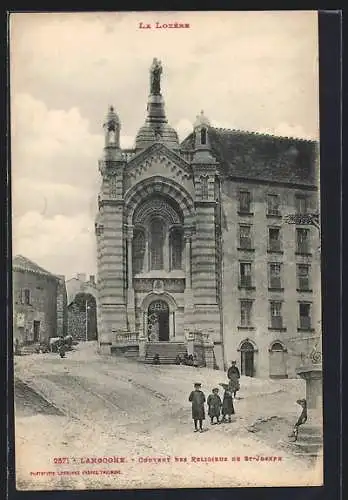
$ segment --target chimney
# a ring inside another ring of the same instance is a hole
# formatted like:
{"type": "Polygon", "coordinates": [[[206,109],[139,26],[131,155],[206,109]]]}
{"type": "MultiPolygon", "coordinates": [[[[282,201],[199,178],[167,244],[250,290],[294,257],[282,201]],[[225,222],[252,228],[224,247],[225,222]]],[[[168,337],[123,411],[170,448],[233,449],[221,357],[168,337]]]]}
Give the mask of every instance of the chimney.
{"type": "Polygon", "coordinates": [[[77,279],[82,282],[85,283],[86,281],[86,274],[84,273],[78,273],[77,275],[77,279]]]}

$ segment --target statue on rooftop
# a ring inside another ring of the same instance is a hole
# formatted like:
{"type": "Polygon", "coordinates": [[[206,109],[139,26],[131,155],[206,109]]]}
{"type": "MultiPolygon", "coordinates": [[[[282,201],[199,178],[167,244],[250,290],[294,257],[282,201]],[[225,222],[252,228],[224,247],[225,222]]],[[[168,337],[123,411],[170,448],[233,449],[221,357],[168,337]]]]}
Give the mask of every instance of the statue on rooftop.
{"type": "Polygon", "coordinates": [[[153,61],[152,65],[150,69],[150,90],[151,94],[156,95],[160,95],[161,91],[160,84],[160,80],[162,72],[162,65],[160,61],[156,58],[154,58],[153,61]]]}

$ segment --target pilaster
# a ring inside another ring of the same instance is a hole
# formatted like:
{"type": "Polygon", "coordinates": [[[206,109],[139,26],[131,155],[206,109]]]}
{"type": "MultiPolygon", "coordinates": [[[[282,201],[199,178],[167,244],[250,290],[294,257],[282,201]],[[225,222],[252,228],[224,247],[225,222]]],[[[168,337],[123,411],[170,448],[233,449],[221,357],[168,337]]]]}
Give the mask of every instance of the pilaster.
{"type": "Polygon", "coordinates": [[[133,283],[133,268],[132,270],[133,258],[132,254],[133,246],[133,240],[134,230],[133,226],[127,226],[127,261],[128,265],[127,278],[127,315],[128,327],[131,332],[135,331],[135,297],[133,283]]]}

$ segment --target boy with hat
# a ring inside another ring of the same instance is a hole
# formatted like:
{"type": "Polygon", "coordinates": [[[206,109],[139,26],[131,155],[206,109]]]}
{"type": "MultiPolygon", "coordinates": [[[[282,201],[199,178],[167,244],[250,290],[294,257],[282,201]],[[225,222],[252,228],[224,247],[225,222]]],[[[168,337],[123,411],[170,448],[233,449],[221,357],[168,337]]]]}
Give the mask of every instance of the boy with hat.
{"type": "Polygon", "coordinates": [[[194,422],[194,426],[195,428],[194,432],[199,432],[197,431],[203,432],[202,424],[205,417],[205,413],[204,404],[206,399],[204,394],[201,390],[201,383],[194,383],[194,390],[189,394],[189,400],[192,404],[192,418],[194,422]],[[197,428],[199,423],[199,429],[197,428]]]}
{"type": "Polygon", "coordinates": [[[216,423],[219,424],[221,420],[219,420],[222,403],[221,399],[218,393],[220,389],[216,388],[212,388],[212,394],[209,395],[207,400],[208,408],[209,406],[208,415],[210,416],[212,426],[214,423],[214,416],[216,419],[216,423]]]}

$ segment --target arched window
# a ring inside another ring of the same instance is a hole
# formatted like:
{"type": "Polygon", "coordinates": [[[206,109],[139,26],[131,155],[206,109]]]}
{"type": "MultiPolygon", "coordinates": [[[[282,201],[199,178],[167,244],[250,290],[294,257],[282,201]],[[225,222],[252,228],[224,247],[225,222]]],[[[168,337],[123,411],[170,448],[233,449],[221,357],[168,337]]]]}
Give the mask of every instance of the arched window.
{"type": "Polygon", "coordinates": [[[202,199],[208,199],[208,177],[204,176],[206,177],[201,177],[202,193],[202,199]]]}
{"type": "Polygon", "coordinates": [[[150,270],[159,270],[163,269],[164,265],[164,253],[165,231],[164,221],[160,218],[156,218],[151,221],[150,226],[150,270]]]}
{"type": "Polygon", "coordinates": [[[170,236],[170,266],[171,270],[177,270],[182,268],[182,256],[183,244],[182,231],[176,228],[171,231],[170,236]]]}
{"type": "Polygon", "coordinates": [[[143,269],[144,264],[145,246],[145,236],[143,231],[139,229],[135,230],[133,238],[133,274],[140,273],[143,269]]]}
{"type": "Polygon", "coordinates": [[[271,351],[283,351],[285,350],[283,346],[280,342],[275,342],[271,347],[271,351]]]}
{"type": "Polygon", "coordinates": [[[207,140],[207,132],[205,128],[201,129],[201,144],[204,145],[206,144],[207,140]]]}

